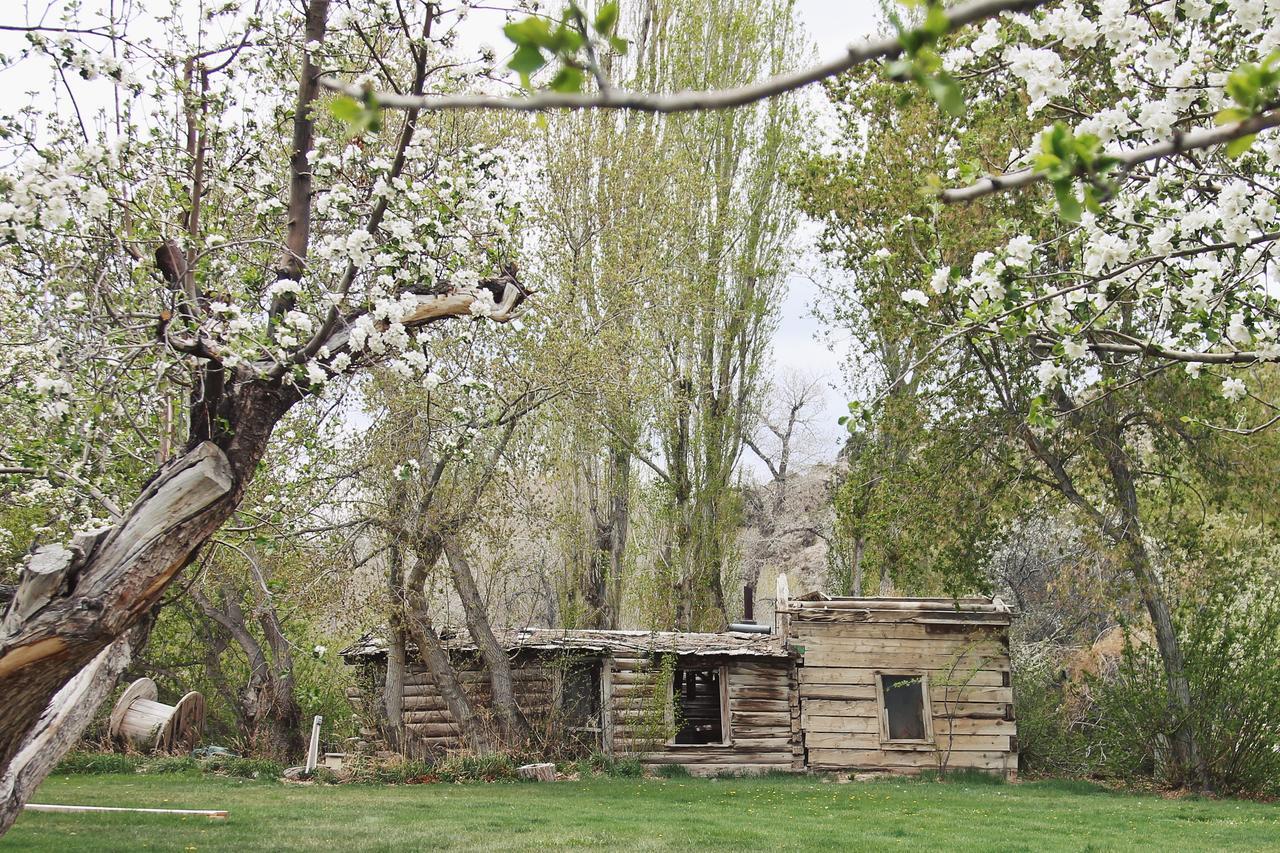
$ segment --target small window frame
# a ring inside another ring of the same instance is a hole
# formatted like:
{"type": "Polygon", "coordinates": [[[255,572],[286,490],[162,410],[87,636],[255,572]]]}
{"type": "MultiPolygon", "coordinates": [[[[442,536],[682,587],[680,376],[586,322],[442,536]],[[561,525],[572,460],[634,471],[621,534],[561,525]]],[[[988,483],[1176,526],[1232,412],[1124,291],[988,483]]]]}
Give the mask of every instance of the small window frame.
{"type": "Polygon", "coordinates": [[[728,748],[733,746],[733,739],[729,692],[728,688],[729,666],[724,663],[702,663],[695,661],[678,661],[674,671],[687,670],[716,670],[718,674],[720,697],[721,731],[721,741],[708,743],[677,743],[676,739],[674,706],[675,702],[675,678],[667,688],[667,698],[665,710],[665,721],[672,733],[665,743],[667,749],[707,749],[728,748]]]}
{"type": "Polygon", "coordinates": [[[594,682],[590,698],[596,706],[588,717],[591,722],[587,725],[573,725],[568,727],[568,731],[585,734],[593,734],[599,739],[603,734],[606,703],[605,690],[605,677],[606,663],[603,658],[584,658],[567,663],[555,672],[554,696],[557,714],[564,714],[566,710],[564,706],[567,677],[570,669],[578,668],[590,670],[589,678],[594,682]]]}
{"type": "Polygon", "coordinates": [[[891,748],[896,745],[911,747],[935,744],[932,705],[928,671],[920,670],[896,670],[875,670],[873,675],[875,686],[879,725],[880,742],[882,746],[891,748]],[[922,713],[925,737],[921,739],[895,739],[890,737],[890,730],[887,705],[885,699],[883,681],[884,675],[901,676],[920,679],[921,685],[922,713]]]}

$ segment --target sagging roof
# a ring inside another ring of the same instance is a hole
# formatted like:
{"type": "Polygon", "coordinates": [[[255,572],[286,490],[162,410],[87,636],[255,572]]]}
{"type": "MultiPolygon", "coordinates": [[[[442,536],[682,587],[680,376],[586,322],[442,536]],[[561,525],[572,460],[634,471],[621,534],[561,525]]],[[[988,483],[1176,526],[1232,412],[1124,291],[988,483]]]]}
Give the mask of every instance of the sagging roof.
{"type": "MultiPolygon", "coordinates": [[[[643,656],[665,653],[695,656],[729,656],[783,658],[791,656],[783,638],[775,635],[726,631],[717,633],[545,628],[523,628],[495,632],[499,643],[507,650],[566,651],[571,650],[592,652],[614,656],[643,656]]],[[[348,661],[386,655],[387,639],[370,631],[340,653],[348,661]]],[[[478,650],[468,634],[462,633],[442,639],[443,645],[451,651],[470,652],[478,650]]]]}
{"type": "Polygon", "coordinates": [[[812,592],[789,599],[787,607],[778,609],[782,612],[800,616],[810,616],[821,612],[853,615],[858,613],[877,614],[877,618],[896,618],[902,621],[938,622],[980,622],[990,624],[1009,624],[1013,616],[1013,610],[999,598],[973,597],[951,598],[837,597],[831,597],[819,592],[812,592]]]}

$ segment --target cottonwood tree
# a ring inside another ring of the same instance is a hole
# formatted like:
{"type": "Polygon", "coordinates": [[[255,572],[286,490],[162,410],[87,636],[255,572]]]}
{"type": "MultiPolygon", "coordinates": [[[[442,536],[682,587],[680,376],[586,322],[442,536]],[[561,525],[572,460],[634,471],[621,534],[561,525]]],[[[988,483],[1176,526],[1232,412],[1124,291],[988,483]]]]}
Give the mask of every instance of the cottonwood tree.
{"type": "MultiPolygon", "coordinates": [[[[535,142],[541,181],[531,200],[530,231],[537,234],[533,262],[545,287],[539,297],[547,313],[558,317],[555,342],[575,369],[565,378],[567,394],[545,413],[546,442],[554,468],[556,537],[569,575],[562,582],[562,620],[567,626],[613,628],[620,626],[625,575],[634,558],[629,555],[641,437],[651,419],[657,388],[650,355],[655,347],[653,314],[646,309],[647,292],[662,285],[665,255],[661,241],[653,239],[672,213],[664,191],[670,166],[657,146],[659,118],[630,114],[584,112],[551,117],[535,142]]],[[[632,57],[654,51],[653,40],[637,40],[632,57]]]]}
{"type": "Polygon", "coordinates": [[[0,828],[9,826],[30,793],[78,735],[142,638],[151,607],[242,500],[278,421],[292,406],[375,362],[415,380],[426,360],[420,348],[429,325],[448,318],[510,320],[526,295],[510,263],[512,205],[501,156],[474,147],[464,122],[427,120],[415,109],[372,123],[321,96],[322,71],[368,75],[377,84],[413,95],[455,88],[471,79],[443,57],[452,17],[436,4],[346,3],[331,23],[328,0],[310,0],[303,15],[283,4],[264,4],[245,17],[214,13],[185,28],[176,17],[162,20],[163,40],[129,35],[125,20],[77,28],[75,20],[15,24],[30,37],[23,64],[48,61],[55,81],[77,74],[89,85],[127,87],[117,106],[91,113],[77,88],[72,109],[32,113],[5,128],[19,151],[2,179],[3,307],[6,474],[40,478],[79,497],[48,503],[74,509],[53,520],[51,534],[104,522],[65,546],[44,545],[26,566],[0,628],[0,791],[0,828]]]}
{"type": "MultiPolygon", "coordinates": [[[[1002,421],[1000,443],[1028,463],[1033,482],[1058,493],[1117,550],[1151,620],[1167,676],[1174,772],[1192,783],[1204,779],[1204,765],[1187,721],[1191,698],[1149,510],[1151,477],[1184,476],[1210,442],[1206,425],[1248,432],[1266,424],[1234,421],[1193,387],[1203,372],[1226,402],[1246,397],[1245,381],[1236,369],[1275,360],[1275,305],[1267,287],[1275,180],[1265,143],[1251,138],[1269,119],[1270,65],[1251,35],[1264,20],[1241,4],[1219,10],[1198,4],[1164,5],[1133,15],[1124,3],[1102,3],[1094,16],[1069,3],[992,23],[943,52],[944,67],[965,78],[973,102],[962,123],[941,119],[925,133],[892,139],[918,151],[922,166],[944,184],[1025,160],[1031,167],[941,192],[941,202],[969,201],[1021,186],[1029,190],[986,199],[986,223],[960,220],[936,204],[886,206],[890,228],[911,235],[912,244],[885,256],[885,263],[910,263],[899,293],[933,341],[903,372],[976,370],[979,382],[946,387],[947,405],[977,402],[1002,421]],[[1196,129],[1216,111],[1219,129],[1196,129]],[[998,130],[989,122],[1004,111],[998,130]]],[[[854,116],[862,115],[863,92],[848,100],[854,116]]]]}
{"type": "MultiPolygon", "coordinates": [[[[669,532],[658,562],[673,586],[673,624],[684,630],[721,627],[727,619],[723,574],[734,559],[732,538],[737,496],[733,488],[752,414],[765,391],[762,373],[789,266],[789,239],[795,222],[788,188],[777,180],[799,138],[803,113],[793,101],[776,100],[757,107],[673,117],[664,124],[658,145],[675,156],[669,193],[687,208],[683,221],[669,233],[666,281],[651,296],[659,315],[657,365],[664,388],[655,424],[658,464],[651,467],[660,480],[669,532]]],[[[655,70],[654,86],[660,89],[730,87],[795,66],[800,47],[789,7],[784,4],[718,4],[684,5],[672,17],[662,65],[655,70]]]]}

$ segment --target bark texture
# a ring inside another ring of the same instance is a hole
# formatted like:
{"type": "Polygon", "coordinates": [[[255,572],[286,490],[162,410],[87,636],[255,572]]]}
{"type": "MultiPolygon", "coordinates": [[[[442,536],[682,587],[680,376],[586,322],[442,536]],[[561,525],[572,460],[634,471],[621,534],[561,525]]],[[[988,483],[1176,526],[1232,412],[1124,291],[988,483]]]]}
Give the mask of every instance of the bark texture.
{"type": "Polygon", "coordinates": [[[469,563],[456,539],[452,536],[443,538],[443,548],[457,590],[462,601],[473,640],[479,648],[488,670],[493,705],[508,747],[529,739],[529,726],[517,703],[513,686],[512,666],[506,651],[498,642],[489,622],[486,605],[481,596],[469,563]]]}

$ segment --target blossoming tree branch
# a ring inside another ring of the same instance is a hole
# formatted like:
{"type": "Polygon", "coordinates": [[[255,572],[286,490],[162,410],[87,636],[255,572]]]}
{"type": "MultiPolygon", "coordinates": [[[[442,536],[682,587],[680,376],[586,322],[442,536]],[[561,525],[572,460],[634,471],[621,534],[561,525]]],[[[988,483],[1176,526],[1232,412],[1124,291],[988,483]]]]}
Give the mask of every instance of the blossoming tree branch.
{"type": "Polygon", "coordinates": [[[394,124],[354,127],[326,109],[317,80],[324,67],[376,68],[378,82],[412,94],[469,84],[481,70],[441,61],[457,18],[434,4],[416,4],[412,17],[383,2],[350,2],[330,20],[329,0],[310,0],[301,19],[285,4],[264,5],[251,16],[200,19],[189,32],[169,20],[168,49],[127,35],[123,20],[81,32],[65,23],[29,27],[22,63],[46,62],[56,78],[121,89],[94,115],[80,86],[35,125],[3,128],[21,154],[0,180],[0,240],[3,244],[5,439],[0,458],[4,476],[39,478],[45,502],[62,507],[61,529],[79,530],[68,545],[46,544],[30,557],[0,625],[0,828],[8,827],[35,786],[77,737],[143,637],[160,596],[236,509],[266,452],[274,425],[299,401],[374,363],[413,381],[432,383],[432,326],[447,320],[506,322],[517,316],[528,293],[516,270],[513,229],[517,216],[503,151],[465,124],[405,112],[394,124]],[[374,54],[366,34],[376,30],[383,43],[374,54]]]}

